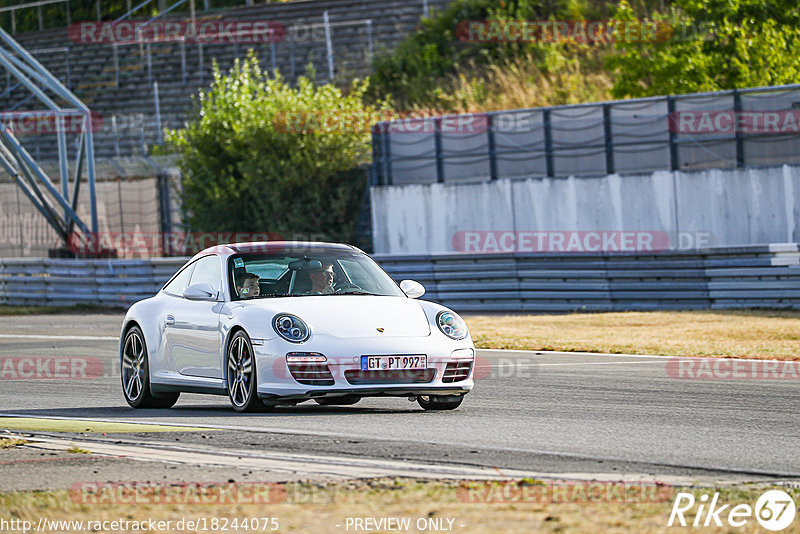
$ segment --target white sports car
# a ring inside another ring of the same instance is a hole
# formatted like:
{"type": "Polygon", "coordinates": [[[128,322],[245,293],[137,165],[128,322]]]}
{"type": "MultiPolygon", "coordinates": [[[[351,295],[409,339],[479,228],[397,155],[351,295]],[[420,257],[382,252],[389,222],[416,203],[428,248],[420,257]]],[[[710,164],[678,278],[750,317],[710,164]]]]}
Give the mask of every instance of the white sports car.
{"type": "Polygon", "coordinates": [[[196,255],[169,280],[156,296],[133,304],[126,315],[121,332],[120,351],[123,393],[128,404],[135,408],[168,408],[175,404],[181,392],[227,395],[236,412],[265,411],[283,403],[293,405],[311,399],[322,405],[353,405],[363,397],[380,396],[406,397],[427,410],[456,409],[473,386],[474,345],[464,321],[454,312],[437,304],[415,299],[425,292],[421,284],[406,279],[399,285],[364,252],[349,245],[319,243],[267,242],[215,246],[196,255]]]}

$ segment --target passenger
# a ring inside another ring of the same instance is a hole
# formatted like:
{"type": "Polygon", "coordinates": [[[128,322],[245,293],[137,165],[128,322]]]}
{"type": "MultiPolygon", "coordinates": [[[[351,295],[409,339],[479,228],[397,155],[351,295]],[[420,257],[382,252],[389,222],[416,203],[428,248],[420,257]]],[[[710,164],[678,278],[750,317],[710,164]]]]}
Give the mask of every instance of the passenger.
{"type": "Polygon", "coordinates": [[[331,263],[323,263],[320,269],[311,270],[309,273],[312,284],[312,288],[309,292],[310,295],[319,294],[327,294],[334,293],[333,285],[334,277],[333,267],[331,263]]]}
{"type": "Polygon", "coordinates": [[[246,272],[238,276],[237,275],[236,287],[238,295],[242,298],[252,298],[260,296],[259,277],[252,273],[246,272]]]}

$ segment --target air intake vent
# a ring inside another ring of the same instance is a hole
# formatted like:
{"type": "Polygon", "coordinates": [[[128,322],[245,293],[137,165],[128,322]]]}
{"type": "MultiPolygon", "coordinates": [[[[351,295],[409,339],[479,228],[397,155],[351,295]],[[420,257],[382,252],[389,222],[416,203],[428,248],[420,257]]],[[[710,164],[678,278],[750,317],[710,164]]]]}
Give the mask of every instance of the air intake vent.
{"type": "Polygon", "coordinates": [[[334,385],[334,380],[327,364],[303,363],[289,363],[288,367],[292,376],[297,382],[302,384],[319,386],[334,385]]]}
{"type": "Polygon", "coordinates": [[[462,362],[457,362],[447,363],[442,382],[445,383],[451,383],[466,380],[469,376],[472,366],[473,361],[466,361],[462,362]]]}
{"type": "Polygon", "coordinates": [[[431,382],[434,378],[436,373],[436,369],[421,369],[419,370],[399,370],[377,371],[371,371],[351,370],[345,371],[345,378],[350,384],[357,385],[363,385],[372,384],[376,385],[389,384],[401,384],[424,383],[431,382]]]}

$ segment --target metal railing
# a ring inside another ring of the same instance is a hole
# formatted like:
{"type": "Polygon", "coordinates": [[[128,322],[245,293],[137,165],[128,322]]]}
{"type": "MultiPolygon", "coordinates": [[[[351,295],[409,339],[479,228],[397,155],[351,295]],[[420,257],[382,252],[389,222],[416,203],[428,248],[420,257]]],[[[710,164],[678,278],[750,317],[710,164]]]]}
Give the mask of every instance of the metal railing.
{"type": "MultiPolygon", "coordinates": [[[[308,41],[296,39],[297,29],[302,27],[304,31],[311,32],[316,28],[324,29],[326,62],[328,77],[326,81],[336,80],[336,64],[332,33],[333,29],[364,25],[366,34],[366,61],[371,62],[374,52],[374,43],[371,19],[364,19],[332,22],[326,15],[322,23],[294,24],[287,29],[287,39],[281,41],[280,44],[286,43],[289,47],[289,60],[290,66],[289,79],[294,80],[297,76],[297,60],[295,51],[296,45],[308,41]]],[[[141,67],[147,70],[148,83],[153,84],[153,45],[177,43],[180,49],[182,83],[186,83],[189,78],[190,67],[187,61],[187,44],[184,37],[174,40],[163,39],[158,40],[111,43],[116,86],[120,84],[120,47],[136,46],[140,48],[141,67]]],[[[197,50],[197,64],[194,70],[198,74],[201,85],[205,82],[204,75],[206,67],[205,54],[206,47],[217,46],[232,46],[228,43],[199,43],[193,43],[197,50]]],[[[270,40],[270,65],[273,73],[278,70],[278,45],[275,40],[270,40]]],[[[250,35],[260,35],[274,32],[273,27],[261,30],[253,30],[233,32],[233,35],[245,34],[250,35]]],[[[233,57],[240,57],[240,43],[233,41],[233,57]]]]}
{"type": "MultiPolygon", "coordinates": [[[[71,24],[70,0],[39,0],[13,6],[0,7],[0,13],[9,13],[11,18],[11,34],[15,34],[17,30],[17,12],[27,9],[37,8],[38,13],[38,29],[42,30],[46,27],[42,11],[42,6],[64,3],[67,27],[71,24]]],[[[190,12],[193,16],[197,7],[198,0],[179,0],[179,1],[157,14],[151,21],[174,10],[184,3],[189,2],[190,12]]],[[[113,20],[113,23],[118,23],[128,18],[141,9],[155,0],[146,0],[127,10],[127,12],[113,20]]],[[[229,9],[236,6],[228,5],[214,8],[212,0],[203,0],[201,12],[215,11],[221,9],[229,9]]],[[[102,20],[102,6],[100,0],[96,0],[96,21],[102,20]]],[[[242,0],[238,3],[244,7],[253,5],[253,0],[242,0]]],[[[428,13],[427,0],[423,0],[423,13],[428,13]]]]}
{"type": "Polygon", "coordinates": [[[37,8],[38,14],[39,30],[44,29],[44,22],[42,10],[42,6],[47,5],[61,3],[65,4],[67,25],[71,22],[70,17],[69,0],[39,0],[41,1],[32,2],[15,6],[4,7],[0,8],[0,13],[5,12],[10,12],[11,18],[11,32],[12,34],[16,33],[16,12],[24,9],[37,8]]]}
{"type": "Polygon", "coordinates": [[[372,180],[375,185],[495,180],[505,178],[556,177],[643,173],[661,170],[692,170],[780,165],[800,162],[800,84],[713,92],[474,114],[417,118],[379,123],[373,127],[373,159],[372,180]]]}

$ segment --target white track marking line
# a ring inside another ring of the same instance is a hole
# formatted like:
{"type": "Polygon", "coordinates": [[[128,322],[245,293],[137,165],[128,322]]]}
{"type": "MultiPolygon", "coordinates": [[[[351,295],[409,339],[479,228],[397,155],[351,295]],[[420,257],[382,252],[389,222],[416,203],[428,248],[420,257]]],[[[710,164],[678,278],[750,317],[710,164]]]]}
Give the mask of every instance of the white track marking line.
{"type": "Polygon", "coordinates": [[[176,447],[170,444],[152,444],[142,445],[120,440],[113,443],[96,440],[82,441],[68,440],[46,436],[37,436],[24,446],[29,448],[60,451],[75,446],[88,450],[102,457],[121,458],[132,460],[181,464],[250,468],[280,473],[293,473],[303,476],[322,476],[346,479],[388,476],[420,478],[450,478],[480,480],[498,480],[519,479],[525,477],[548,479],[559,482],[566,481],[597,481],[651,485],[663,483],[679,486],[697,486],[697,477],[670,475],[662,476],[640,473],[588,473],[576,472],[554,473],[471,465],[438,464],[415,461],[328,455],[290,454],[283,452],[261,451],[256,454],[247,450],[219,450],[191,447],[176,447]]]}
{"type": "Polygon", "coordinates": [[[485,352],[510,353],[523,353],[535,355],[550,356],[556,355],[571,356],[615,357],[636,358],[657,358],[661,359],[672,358],[675,356],[651,355],[628,354],[620,353],[603,353],[572,351],[569,352],[557,351],[514,349],[500,349],[476,348],[476,351],[485,352]]]}
{"type": "Polygon", "coordinates": [[[476,365],[476,368],[481,367],[490,367],[494,365],[498,365],[500,366],[507,365],[513,367],[538,367],[561,366],[573,366],[596,365],[625,365],[648,364],[663,364],[664,362],[660,360],[656,361],[623,362],[591,362],[569,363],[535,363],[521,362],[517,363],[511,362],[500,362],[497,364],[489,363],[485,365],[476,365]]]}
{"type": "Polygon", "coordinates": [[[667,359],[682,359],[705,360],[721,360],[753,362],[753,361],[762,362],[788,361],[790,360],[745,358],[737,358],[702,356],[675,356],[653,355],[624,354],[612,353],[572,352],[533,350],[492,349],[482,348],[476,348],[476,352],[486,352],[505,353],[509,354],[516,353],[523,353],[532,355],[551,356],[588,356],[599,357],[638,358],[667,359]]]}
{"type": "Polygon", "coordinates": [[[44,340],[87,340],[119,341],[119,337],[103,336],[85,336],[65,335],[61,336],[57,335],[35,335],[13,334],[0,334],[0,338],[9,339],[21,339],[44,340]]]}
{"type": "MultiPolygon", "coordinates": [[[[628,463],[651,463],[663,466],[757,475],[773,477],[796,478],[800,477],[800,472],[774,472],[732,467],[719,467],[707,465],[700,465],[673,463],[668,463],[644,459],[612,457],[591,455],[541,449],[499,446],[471,445],[485,451],[499,451],[520,452],[528,454],[537,454],[591,460],[614,461],[628,463]]],[[[301,436],[306,435],[380,441],[416,443],[441,447],[465,447],[464,443],[422,439],[338,432],[279,428],[210,424],[203,427],[225,430],[265,433],[272,433],[301,436]]],[[[43,419],[64,419],[97,422],[122,422],[142,425],[142,421],[103,419],[79,417],[49,416],[35,416],[11,413],[0,413],[1,417],[33,417],[43,419]]],[[[187,424],[165,422],[149,422],[146,424],[177,426],[191,426],[187,424]]],[[[158,446],[158,444],[149,443],[140,445],[158,446]]],[[[36,435],[38,431],[27,431],[36,435]]],[[[26,431],[16,431],[24,435],[26,431]]]]}

